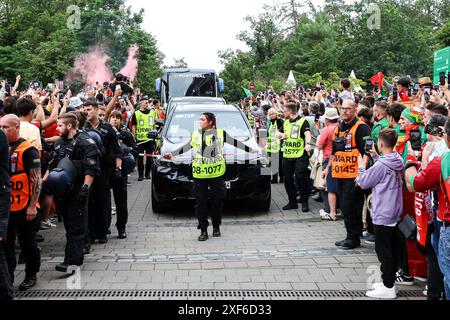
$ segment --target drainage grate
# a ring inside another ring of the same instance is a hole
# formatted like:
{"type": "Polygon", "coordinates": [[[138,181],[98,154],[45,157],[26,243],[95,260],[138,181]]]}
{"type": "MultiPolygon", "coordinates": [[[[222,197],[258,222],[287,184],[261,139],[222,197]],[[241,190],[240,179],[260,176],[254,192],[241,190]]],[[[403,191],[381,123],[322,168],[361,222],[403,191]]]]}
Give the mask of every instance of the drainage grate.
{"type": "MultiPolygon", "coordinates": [[[[165,299],[178,298],[192,299],[199,298],[215,298],[219,299],[236,298],[251,300],[256,298],[273,299],[290,299],[303,298],[308,299],[323,298],[332,300],[346,298],[350,299],[359,298],[365,298],[365,291],[281,291],[242,291],[238,290],[234,291],[210,291],[206,290],[190,291],[181,291],[177,290],[173,291],[143,290],[32,290],[24,292],[18,292],[16,296],[19,299],[86,299],[131,298],[165,299]]],[[[402,291],[398,294],[400,298],[424,298],[422,291],[411,291],[402,291]]]]}

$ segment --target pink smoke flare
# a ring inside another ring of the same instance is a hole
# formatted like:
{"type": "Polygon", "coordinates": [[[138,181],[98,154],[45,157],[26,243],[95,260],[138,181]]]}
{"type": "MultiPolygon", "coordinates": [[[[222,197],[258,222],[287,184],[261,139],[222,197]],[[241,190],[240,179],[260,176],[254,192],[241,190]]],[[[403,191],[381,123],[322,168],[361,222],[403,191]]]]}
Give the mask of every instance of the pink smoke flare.
{"type": "Polygon", "coordinates": [[[120,73],[126,76],[131,80],[129,81],[134,81],[138,71],[138,61],[136,55],[140,47],[136,44],[129,48],[128,54],[128,58],[126,64],[122,69],[120,73]]]}
{"type": "Polygon", "coordinates": [[[94,87],[97,81],[101,84],[106,81],[109,82],[113,79],[113,75],[107,64],[110,58],[106,53],[102,52],[102,51],[99,45],[93,47],[86,53],[82,55],[75,60],[74,67],[74,72],[82,75],[84,82],[88,85],[94,87]]]}

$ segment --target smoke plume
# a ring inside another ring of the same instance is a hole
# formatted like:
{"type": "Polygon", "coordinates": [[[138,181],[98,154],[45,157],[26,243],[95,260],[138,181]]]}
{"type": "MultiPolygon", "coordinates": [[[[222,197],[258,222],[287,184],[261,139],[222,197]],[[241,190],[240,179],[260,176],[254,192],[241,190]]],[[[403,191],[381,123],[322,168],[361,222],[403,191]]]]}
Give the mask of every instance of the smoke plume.
{"type": "Polygon", "coordinates": [[[136,55],[140,47],[136,44],[129,48],[128,53],[128,58],[126,64],[122,69],[120,72],[121,73],[126,76],[131,80],[129,81],[134,81],[135,76],[136,77],[138,69],[138,63],[136,55]]]}
{"type": "Polygon", "coordinates": [[[75,60],[74,67],[74,73],[81,75],[85,83],[90,86],[95,86],[97,81],[101,83],[106,81],[110,82],[113,78],[112,72],[107,65],[110,58],[106,53],[102,52],[102,51],[99,45],[93,47],[86,53],[82,55],[75,60]]]}

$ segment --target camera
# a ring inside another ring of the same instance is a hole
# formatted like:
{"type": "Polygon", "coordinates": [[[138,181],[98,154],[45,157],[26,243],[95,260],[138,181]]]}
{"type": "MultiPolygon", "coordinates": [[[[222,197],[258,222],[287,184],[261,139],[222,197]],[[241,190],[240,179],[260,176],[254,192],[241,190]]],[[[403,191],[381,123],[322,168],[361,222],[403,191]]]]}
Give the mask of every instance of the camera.
{"type": "Polygon", "coordinates": [[[410,140],[411,146],[414,151],[421,151],[422,147],[421,138],[422,135],[420,131],[418,130],[412,130],[410,133],[410,140]]]}
{"type": "Polygon", "coordinates": [[[413,94],[416,95],[417,95],[420,89],[420,86],[417,82],[414,86],[413,90],[413,94]]]}
{"type": "Polygon", "coordinates": [[[424,88],[424,97],[425,101],[430,101],[431,97],[431,87],[428,86],[424,88]]]}
{"type": "Polygon", "coordinates": [[[409,85],[408,90],[408,97],[412,97],[413,92],[414,88],[414,87],[413,85],[409,85]]]}
{"type": "Polygon", "coordinates": [[[395,86],[393,89],[393,100],[394,102],[398,100],[398,90],[395,86]]]}
{"type": "Polygon", "coordinates": [[[373,148],[374,142],[374,140],[372,139],[366,139],[365,146],[365,152],[368,154],[370,154],[373,148]]]}

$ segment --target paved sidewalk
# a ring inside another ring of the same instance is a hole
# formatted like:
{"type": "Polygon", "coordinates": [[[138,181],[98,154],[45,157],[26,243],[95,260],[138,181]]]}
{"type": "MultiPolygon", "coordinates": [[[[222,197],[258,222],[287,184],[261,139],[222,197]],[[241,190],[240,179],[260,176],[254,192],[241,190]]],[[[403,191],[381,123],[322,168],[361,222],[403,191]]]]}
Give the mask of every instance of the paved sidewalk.
{"type": "MultiPolygon", "coordinates": [[[[137,182],[135,177],[131,177],[133,186],[129,188],[129,206],[130,214],[127,240],[118,240],[115,228],[108,245],[93,245],[93,253],[85,258],[78,289],[93,290],[275,290],[289,291],[294,290],[329,290],[352,291],[367,290],[368,279],[372,279],[379,266],[373,245],[365,245],[357,250],[345,251],[334,246],[334,241],[346,238],[343,222],[321,222],[318,212],[321,205],[311,200],[312,214],[293,211],[284,212],[280,209],[287,201],[283,184],[273,186],[273,200],[270,212],[266,213],[254,212],[247,207],[239,208],[235,205],[225,208],[221,238],[213,238],[203,243],[196,241],[199,234],[192,203],[177,204],[171,212],[157,216],[151,211],[150,181],[137,182]]],[[[62,262],[65,242],[64,228],[60,223],[56,230],[41,231],[47,240],[41,245],[42,265],[36,289],[72,289],[69,280],[54,270],[56,264],[62,262]]],[[[16,274],[16,286],[24,277],[24,265],[19,265],[16,274]]],[[[417,286],[400,288],[400,290],[423,290],[424,282],[417,286]]]]}

